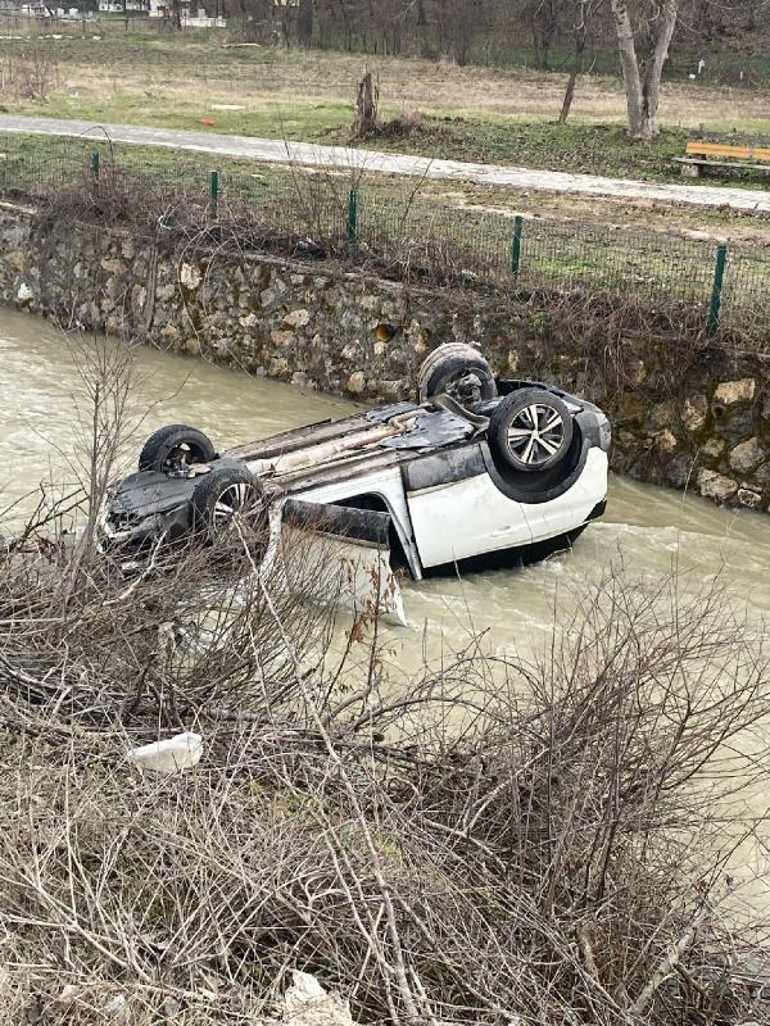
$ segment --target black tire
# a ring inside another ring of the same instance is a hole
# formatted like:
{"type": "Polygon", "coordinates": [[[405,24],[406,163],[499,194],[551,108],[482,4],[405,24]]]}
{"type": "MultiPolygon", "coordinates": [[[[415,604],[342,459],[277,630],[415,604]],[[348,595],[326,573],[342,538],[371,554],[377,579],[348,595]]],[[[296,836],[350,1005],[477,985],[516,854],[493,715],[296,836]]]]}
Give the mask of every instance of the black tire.
{"type": "Polygon", "coordinates": [[[464,343],[444,343],[430,352],[421,365],[418,375],[418,384],[426,379],[437,363],[450,354],[472,357],[478,355],[478,351],[474,346],[464,343]]]}
{"type": "Polygon", "coordinates": [[[139,456],[139,471],[154,470],[160,472],[168,472],[176,463],[201,464],[209,463],[216,458],[216,451],[211,441],[203,432],[185,425],[173,424],[159,429],[148,438],[139,456]]]}
{"type": "Polygon", "coordinates": [[[212,540],[220,537],[230,524],[234,515],[251,511],[256,513],[262,493],[261,484],[256,476],[250,472],[246,466],[229,465],[214,469],[200,478],[191,498],[193,531],[212,540]]]}
{"type": "Polygon", "coordinates": [[[465,398],[461,385],[464,380],[472,375],[478,381],[479,399],[488,400],[496,397],[497,389],[494,374],[489,364],[478,350],[471,346],[461,343],[449,343],[434,350],[424,361],[418,374],[418,396],[420,402],[427,402],[438,395],[447,394],[460,399],[465,398]]]}
{"type": "Polygon", "coordinates": [[[535,473],[547,470],[560,464],[569,452],[573,434],[573,421],[569,410],[563,401],[546,390],[531,388],[514,392],[500,400],[492,413],[488,430],[488,443],[494,460],[500,470],[535,473]]]}

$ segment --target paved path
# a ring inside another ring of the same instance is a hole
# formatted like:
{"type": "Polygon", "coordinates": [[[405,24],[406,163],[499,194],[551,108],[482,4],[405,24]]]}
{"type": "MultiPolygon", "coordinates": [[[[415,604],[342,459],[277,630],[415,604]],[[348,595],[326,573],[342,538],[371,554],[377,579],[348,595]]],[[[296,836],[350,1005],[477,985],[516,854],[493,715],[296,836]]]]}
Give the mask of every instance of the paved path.
{"type": "Polygon", "coordinates": [[[0,116],[0,131],[30,134],[102,138],[109,137],[113,142],[187,150],[274,163],[296,163],[304,166],[364,169],[408,176],[460,180],[483,184],[512,186],[519,189],[673,202],[710,207],[729,207],[737,210],[770,212],[770,190],[754,190],[720,187],[654,183],[489,164],[469,163],[332,146],[290,142],[280,140],[114,124],[100,124],[84,121],[4,115],[0,116]]]}

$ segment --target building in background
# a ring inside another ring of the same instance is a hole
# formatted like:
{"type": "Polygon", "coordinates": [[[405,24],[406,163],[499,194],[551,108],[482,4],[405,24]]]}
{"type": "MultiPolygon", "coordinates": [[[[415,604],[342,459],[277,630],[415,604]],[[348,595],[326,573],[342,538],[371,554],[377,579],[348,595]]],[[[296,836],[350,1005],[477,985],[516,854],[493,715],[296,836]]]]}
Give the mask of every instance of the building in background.
{"type": "MultiPolygon", "coordinates": [[[[189,0],[180,0],[180,20],[182,28],[226,28],[226,22],[223,16],[210,16],[205,7],[199,3],[194,4],[189,0]]],[[[148,10],[150,18],[172,18],[173,12],[172,4],[161,0],[148,0],[148,10]]]]}

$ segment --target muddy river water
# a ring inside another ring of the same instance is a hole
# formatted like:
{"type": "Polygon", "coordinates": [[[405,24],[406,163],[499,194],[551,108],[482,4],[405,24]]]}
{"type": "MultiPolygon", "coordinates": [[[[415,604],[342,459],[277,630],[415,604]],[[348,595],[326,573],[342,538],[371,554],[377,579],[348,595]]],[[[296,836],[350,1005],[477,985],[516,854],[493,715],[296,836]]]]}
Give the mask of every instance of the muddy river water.
{"type": "MultiPolygon", "coordinates": [[[[486,631],[486,645],[493,651],[528,653],[545,643],[556,617],[567,617],[580,602],[587,583],[598,581],[610,566],[622,565],[634,574],[656,579],[676,569],[685,591],[696,591],[718,574],[734,601],[759,620],[770,614],[770,520],[759,515],[718,509],[702,500],[615,477],[611,480],[608,511],[603,521],[589,527],[572,552],[526,569],[494,571],[407,585],[404,596],[410,627],[394,630],[390,645],[394,661],[403,667],[420,663],[424,652],[436,657],[444,649],[458,649],[473,631],[486,631]]],[[[44,478],[62,486],[75,479],[81,434],[80,422],[88,414],[77,350],[52,325],[33,317],[0,309],[0,510],[21,499],[20,509],[34,501],[30,496],[44,478]]],[[[220,448],[328,417],[339,418],[355,408],[349,403],[177,356],[140,348],[135,352],[132,390],[134,407],[147,413],[132,447],[137,452],[147,434],[164,423],[183,422],[202,428],[220,448]]],[[[768,796],[757,795],[757,811],[768,796]]]]}
{"type": "MultiPolygon", "coordinates": [[[[613,476],[606,517],[586,530],[573,551],[528,569],[491,571],[467,576],[464,580],[442,579],[407,586],[405,595],[412,631],[421,634],[427,620],[430,631],[458,637],[468,626],[489,631],[491,643],[507,648],[528,643],[553,621],[556,591],[576,601],[585,582],[598,579],[610,564],[622,564],[635,574],[659,575],[677,570],[686,589],[696,589],[718,573],[734,598],[760,615],[770,613],[770,520],[763,515],[722,510],[701,499],[613,476]]],[[[0,511],[36,490],[43,479],[62,487],[75,479],[90,411],[81,374],[78,344],[71,345],[55,327],[34,317],[0,309],[0,511]]],[[[137,347],[132,372],[132,413],[145,415],[127,455],[134,458],[147,434],[164,423],[183,422],[203,429],[220,449],[324,418],[345,416],[356,408],[351,403],[178,356],[137,347]]]]}

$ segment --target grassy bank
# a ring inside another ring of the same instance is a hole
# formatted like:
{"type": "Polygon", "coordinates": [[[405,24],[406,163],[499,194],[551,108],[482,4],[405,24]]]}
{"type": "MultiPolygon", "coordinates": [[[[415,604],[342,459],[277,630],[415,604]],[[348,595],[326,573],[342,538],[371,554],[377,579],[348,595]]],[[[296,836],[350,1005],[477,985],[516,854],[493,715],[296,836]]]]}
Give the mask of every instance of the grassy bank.
{"type": "MultiPolygon", "coordinates": [[[[714,131],[770,132],[770,121],[758,116],[764,93],[687,81],[666,83],[661,112],[664,133],[653,145],[631,144],[624,135],[625,101],[620,80],[610,76],[585,76],[580,82],[569,126],[554,125],[561,103],[566,75],[525,69],[460,68],[447,62],[381,57],[369,63],[380,82],[382,119],[397,123],[367,145],[425,155],[664,180],[679,178],[670,158],[682,153],[687,130],[702,124],[714,131]]],[[[101,38],[42,40],[36,43],[58,67],[44,98],[8,97],[5,108],[17,112],[198,130],[204,118],[214,122],[211,131],[327,142],[347,141],[356,83],[361,72],[361,56],[341,53],[223,45],[220,37],[125,34],[101,38]]],[[[8,61],[19,59],[27,43],[8,44],[8,61]]],[[[739,185],[742,175],[724,180],[739,185]]]]}
{"type": "MultiPolygon", "coordinates": [[[[216,200],[211,197],[211,164],[206,156],[137,147],[116,147],[84,141],[10,136],[0,166],[0,190],[5,198],[34,206],[43,220],[61,227],[70,223],[89,222],[163,240],[186,238],[208,245],[213,241],[299,259],[330,259],[375,276],[454,287],[515,289],[522,298],[540,296],[547,305],[590,302],[628,318],[628,325],[674,324],[689,337],[717,330],[712,314],[718,243],[734,227],[727,221],[706,231],[672,227],[664,207],[657,212],[657,223],[640,206],[623,225],[605,217],[580,220],[574,208],[537,212],[515,207],[517,196],[506,193],[507,204],[494,204],[494,194],[445,190],[350,170],[313,172],[277,165],[264,167],[241,161],[218,161],[216,200]]],[[[769,312],[765,287],[769,256],[760,241],[763,221],[736,220],[721,295],[720,322],[726,344],[764,345],[769,312]]]]}
{"type": "MultiPolygon", "coordinates": [[[[373,175],[360,170],[341,171],[314,176],[335,183],[340,195],[353,186],[361,186],[380,203],[440,205],[441,209],[513,217],[516,213],[562,222],[631,229],[709,239],[763,244],[767,234],[766,220],[760,215],[720,208],[702,208],[649,201],[531,191],[501,186],[487,186],[459,181],[405,181],[401,176],[373,175]]],[[[0,181],[6,193],[51,198],[60,185],[81,183],[88,169],[92,152],[98,148],[104,161],[113,159],[125,168],[157,183],[185,182],[185,190],[203,195],[207,191],[211,169],[221,170],[226,177],[248,179],[267,188],[286,189],[303,176],[291,168],[153,147],[109,145],[95,139],[79,140],[0,134],[0,181]]]]}

